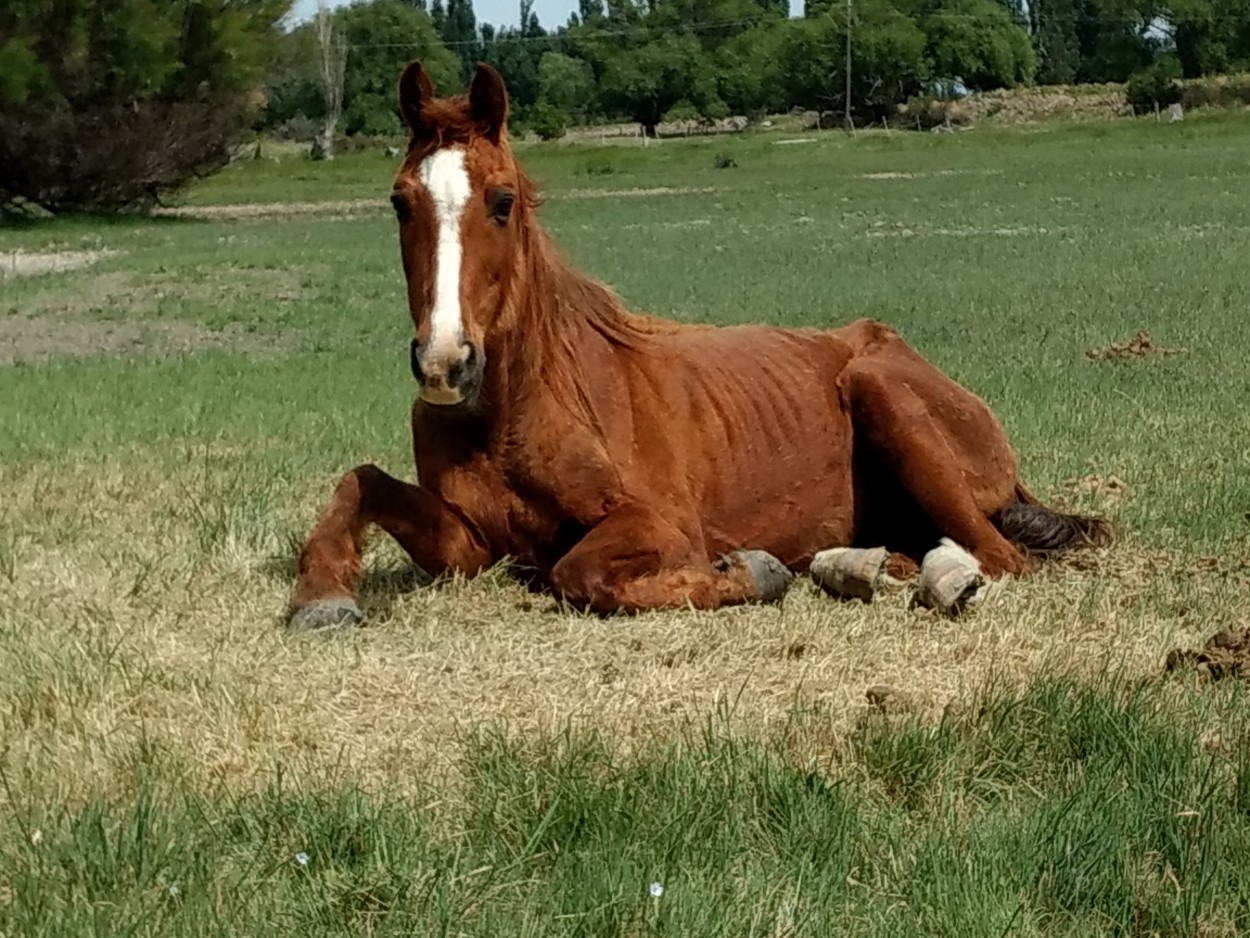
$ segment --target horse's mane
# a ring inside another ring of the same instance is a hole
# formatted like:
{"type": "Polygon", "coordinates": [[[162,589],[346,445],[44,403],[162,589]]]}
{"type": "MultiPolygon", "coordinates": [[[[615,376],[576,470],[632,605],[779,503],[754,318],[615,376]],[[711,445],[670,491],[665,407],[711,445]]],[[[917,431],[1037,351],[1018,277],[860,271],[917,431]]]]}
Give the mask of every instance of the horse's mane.
{"type": "Polygon", "coordinates": [[[518,195],[525,206],[524,219],[528,234],[527,245],[533,266],[529,287],[536,295],[530,299],[543,307],[534,311],[545,318],[557,317],[561,325],[584,324],[615,347],[641,349],[649,346],[655,337],[672,334],[686,327],[678,323],[630,311],[612,289],[600,281],[574,268],[569,264],[537,217],[537,208],[543,203],[531,179],[517,161],[516,168],[520,191],[518,195]]]}

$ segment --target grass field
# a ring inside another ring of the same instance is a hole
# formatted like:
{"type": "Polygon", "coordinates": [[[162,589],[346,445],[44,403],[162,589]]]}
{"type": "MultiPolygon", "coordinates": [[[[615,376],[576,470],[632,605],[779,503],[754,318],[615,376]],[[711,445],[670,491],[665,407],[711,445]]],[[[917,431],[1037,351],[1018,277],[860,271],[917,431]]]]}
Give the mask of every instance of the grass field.
{"type": "Polygon", "coordinates": [[[332,163],[240,163],[189,192],[180,212],[145,220],[66,219],[0,230],[0,935],[442,934],[447,935],[1233,935],[1250,928],[1250,706],[1241,687],[1160,674],[1166,651],[1246,620],[1250,604],[1250,316],[1246,316],[1250,121],[1215,118],[952,135],[748,136],[635,147],[534,146],[522,157],[547,194],[543,217],[569,258],[618,289],[633,307],[686,320],[834,325],[865,315],[883,319],[994,407],[1016,443],[1026,479],[1048,502],[1108,513],[1123,529],[1120,543],[1004,585],[970,616],[950,622],[896,603],[836,604],[802,581],[780,607],[603,620],[571,614],[494,570],[477,581],[421,585],[391,543],[375,541],[362,597],[371,626],[345,641],[295,640],[280,629],[299,544],[340,473],[367,460],[410,479],[408,323],[388,195],[393,161],[366,153],[332,163]],[[1092,362],[1084,354],[1144,330],[1177,354],[1092,362]],[[55,254],[68,269],[30,275],[37,255],[55,254]],[[869,705],[866,689],[891,686],[888,707],[869,705]]]}

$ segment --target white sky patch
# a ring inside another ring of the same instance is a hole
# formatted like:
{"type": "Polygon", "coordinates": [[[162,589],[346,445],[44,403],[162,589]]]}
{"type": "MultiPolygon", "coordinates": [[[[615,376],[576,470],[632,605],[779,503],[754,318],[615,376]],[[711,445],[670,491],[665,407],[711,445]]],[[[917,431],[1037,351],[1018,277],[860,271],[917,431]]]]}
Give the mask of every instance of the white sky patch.
{"type": "Polygon", "coordinates": [[[434,205],[438,232],[435,262],[435,288],[429,345],[432,352],[445,348],[450,355],[458,353],[463,337],[460,297],[461,264],[463,252],[461,234],[462,214],[471,194],[470,182],[465,163],[465,151],[457,147],[438,150],[426,157],[419,166],[419,175],[434,205]]]}

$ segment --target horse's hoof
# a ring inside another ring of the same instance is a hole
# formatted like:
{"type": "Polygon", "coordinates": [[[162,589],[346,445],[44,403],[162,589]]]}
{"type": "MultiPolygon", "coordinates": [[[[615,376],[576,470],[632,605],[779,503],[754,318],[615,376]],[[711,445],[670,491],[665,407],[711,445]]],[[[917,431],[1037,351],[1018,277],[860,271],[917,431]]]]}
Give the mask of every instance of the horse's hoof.
{"type": "Polygon", "coordinates": [[[824,591],[834,596],[871,602],[877,592],[889,579],[886,574],[886,565],[890,555],[884,546],[871,549],[855,548],[833,548],[817,553],[813,558],[809,568],[809,575],[824,591]]]}
{"type": "Polygon", "coordinates": [[[352,630],[364,620],[364,616],[356,602],[351,597],[337,597],[328,599],[317,600],[294,611],[287,623],[287,630],[293,633],[313,633],[325,635],[335,634],[352,630]]]}
{"type": "Polygon", "coordinates": [[[752,577],[759,602],[768,603],[779,601],[786,593],[793,578],[791,571],[777,558],[766,551],[758,550],[742,550],[731,553],[727,559],[743,564],[752,577]]]}
{"type": "Polygon", "coordinates": [[[975,557],[948,538],[942,538],[940,546],[928,552],[923,559],[917,586],[916,601],[949,615],[959,615],[975,597],[978,591],[985,583],[985,578],[975,557]]]}

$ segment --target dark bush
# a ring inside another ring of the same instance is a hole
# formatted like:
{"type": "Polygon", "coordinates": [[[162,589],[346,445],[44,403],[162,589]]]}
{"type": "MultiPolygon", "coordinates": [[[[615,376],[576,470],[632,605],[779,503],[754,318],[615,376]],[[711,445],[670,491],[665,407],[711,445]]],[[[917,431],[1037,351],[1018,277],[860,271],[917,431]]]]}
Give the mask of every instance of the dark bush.
{"type": "Polygon", "coordinates": [[[1166,55],[1161,57],[1152,65],[1133,73],[1126,83],[1125,91],[1128,102],[1138,114],[1151,113],[1156,107],[1163,108],[1181,101],[1182,91],[1179,81],[1182,73],[1180,62],[1174,56],[1166,55]]]}
{"type": "Polygon", "coordinates": [[[106,104],[76,113],[68,109],[47,114],[0,114],[0,205],[22,199],[52,211],[111,211],[147,208],[194,178],[211,173],[227,164],[247,125],[246,111],[236,102],[209,107],[199,102],[145,102],[106,104]]]}
{"type": "Polygon", "coordinates": [[[275,124],[269,132],[274,139],[282,141],[290,141],[302,143],[310,143],[319,130],[319,125],[311,119],[300,113],[279,123],[275,124]]]}
{"type": "Polygon", "coordinates": [[[16,0],[0,5],[0,139],[0,207],[26,201],[52,211],[120,211],[146,208],[183,185],[224,165],[249,133],[264,100],[256,90],[279,20],[290,6],[289,0],[193,0],[177,4],[154,0],[84,0],[70,5],[16,0]]]}

